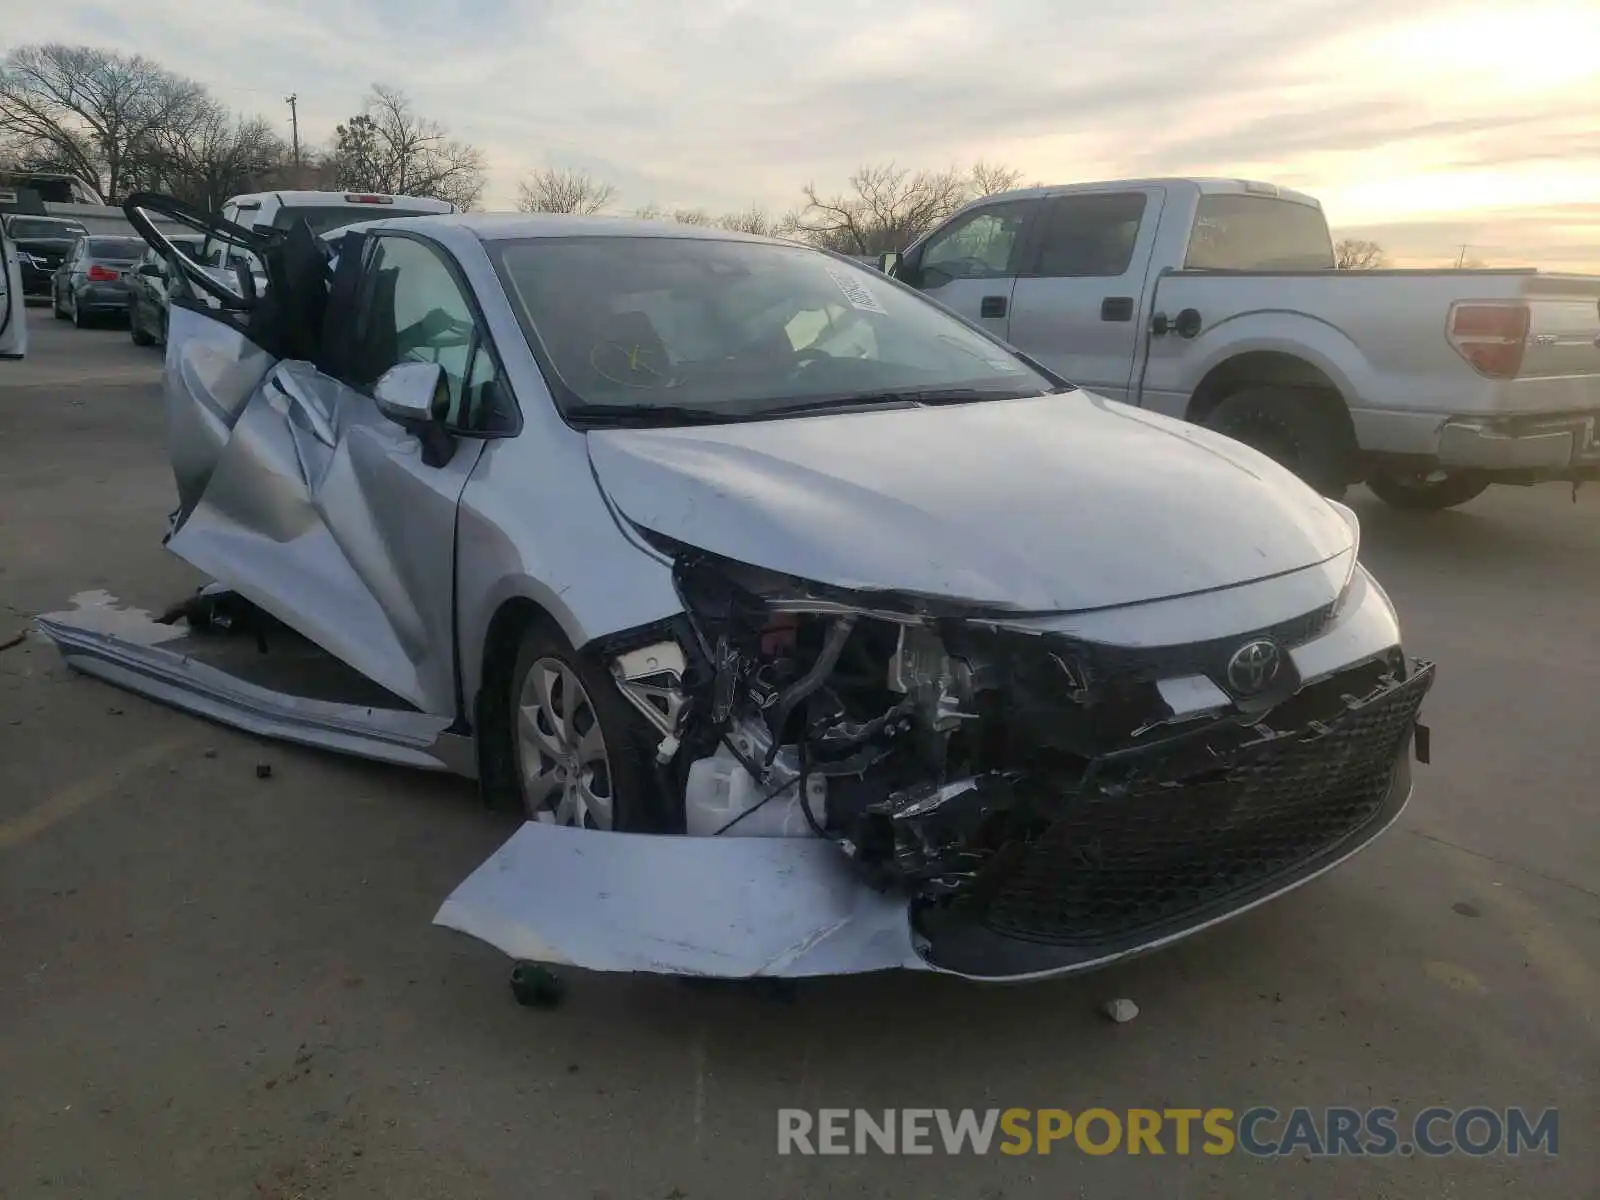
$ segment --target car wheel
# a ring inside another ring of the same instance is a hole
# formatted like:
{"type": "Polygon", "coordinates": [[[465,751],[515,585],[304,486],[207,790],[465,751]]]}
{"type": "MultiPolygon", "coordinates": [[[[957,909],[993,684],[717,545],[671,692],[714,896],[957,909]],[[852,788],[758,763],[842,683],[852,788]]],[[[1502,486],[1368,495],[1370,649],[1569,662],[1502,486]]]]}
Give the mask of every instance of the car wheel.
{"type": "Polygon", "coordinates": [[[81,308],[74,294],[71,303],[71,317],[74,327],[78,329],[84,329],[88,327],[88,318],[81,308]]]}
{"type": "Polygon", "coordinates": [[[1491,483],[1486,477],[1472,473],[1452,473],[1439,470],[1406,470],[1381,466],[1372,472],[1366,482],[1375,495],[1394,508],[1415,511],[1438,511],[1465,503],[1483,493],[1491,483]]]}
{"type": "Polygon", "coordinates": [[[68,319],[68,315],[63,308],[60,301],[60,295],[58,289],[53,288],[51,293],[53,314],[56,320],[64,320],[68,319]]]}
{"type": "Polygon", "coordinates": [[[1205,426],[1254,448],[1286,467],[1324,495],[1337,499],[1347,490],[1350,449],[1348,433],[1319,394],[1290,388],[1263,387],[1246,389],[1223,399],[1203,421],[1205,426]]]}
{"type": "Polygon", "coordinates": [[[642,832],[660,829],[653,773],[646,768],[653,745],[643,720],[626,702],[606,672],[577,654],[557,629],[546,620],[538,620],[523,632],[510,676],[506,726],[509,764],[513,767],[525,814],[531,820],[602,830],[642,832]]]}
{"type": "Polygon", "coordinates": [[[155,339],[142,327],[138,315],[138,309],[136,305],[130,305],[128,316],[131,340],[136,346],[147,347],[153,345],[155,339]]]}

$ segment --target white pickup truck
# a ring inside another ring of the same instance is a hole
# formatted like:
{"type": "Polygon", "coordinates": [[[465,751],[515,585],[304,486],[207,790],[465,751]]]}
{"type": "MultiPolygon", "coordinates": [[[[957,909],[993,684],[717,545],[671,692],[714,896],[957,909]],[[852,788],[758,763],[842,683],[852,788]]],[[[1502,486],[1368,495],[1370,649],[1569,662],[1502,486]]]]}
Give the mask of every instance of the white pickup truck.
{"type": "Polygon", "coordinates": [[[1316,199],[1269,184],[1238,180],[1150,179],[1028,189],[989,196],[964,208],[904,251],[879,263],[895,277],[987,328],[1059,375],[1108,397],[1199,422],[1263,450],[1330,495],[1363,480],[1390,505],[1440,510],[1475,497],[1490,484],[1600,478],[1600,277],[1548,274],[1530,270],[1337,270],[1328,225],[1316,199]]]}

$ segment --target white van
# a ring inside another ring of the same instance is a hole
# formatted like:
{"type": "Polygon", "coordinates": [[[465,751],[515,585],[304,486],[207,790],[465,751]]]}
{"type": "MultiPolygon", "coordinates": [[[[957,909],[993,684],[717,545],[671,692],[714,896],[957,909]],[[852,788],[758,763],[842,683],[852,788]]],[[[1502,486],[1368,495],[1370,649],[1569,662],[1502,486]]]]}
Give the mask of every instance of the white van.
{"type": "MultiPolygon", "coordinates": [[[[220,215],[229,222],[256,230],[287,229],[297,220],[305,220],[315,235],[325,235],[347,225],[384,217],[401,217],[457,213],[456,205],[437,199],[374,193],[285,190],[233,196],[224,203],[220,215]]],[[[267,284],[264,270],[253,254],[230,247],[223,247],[208,239],[201,262],[212,276],[237,291],[241,285],[237,274],[248,269],[258,294],[265,291],[267,284]]]]}
{"type": "Polygon", "coordinates": [[[313,191],[274,191],[235,196],[225,202],[221,214],[225,220],[247,227],[287,229],[295,219],[305,219],[314,233],[321,235],[346,225],[382,217],[400,217],[452,213],[458,211],[453,204],[437,199],[369,193],[313,191]]]}

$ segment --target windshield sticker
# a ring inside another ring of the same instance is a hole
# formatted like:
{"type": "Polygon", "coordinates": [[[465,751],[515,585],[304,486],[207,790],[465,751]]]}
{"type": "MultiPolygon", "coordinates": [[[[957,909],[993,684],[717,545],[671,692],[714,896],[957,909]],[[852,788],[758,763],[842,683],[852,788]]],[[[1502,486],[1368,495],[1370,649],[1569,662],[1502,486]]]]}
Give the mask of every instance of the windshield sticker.
{"type": "Polygon", "coordinates": [[[830,267],[825,269],[848,301],[854,308],[882,315],[887,315],[881,303],[868,288],[858,281],[841,272],[830,267]]]}

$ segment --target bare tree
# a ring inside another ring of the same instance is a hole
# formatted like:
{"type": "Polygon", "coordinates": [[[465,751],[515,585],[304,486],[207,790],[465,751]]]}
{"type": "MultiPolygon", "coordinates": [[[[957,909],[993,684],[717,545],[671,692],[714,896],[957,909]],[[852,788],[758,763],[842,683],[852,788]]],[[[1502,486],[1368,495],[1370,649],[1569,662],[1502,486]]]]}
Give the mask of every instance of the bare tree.
{"type": "Polygon", "coordinates": [[[848,180],[848,190],[824,198],[813,183],[802,189],[806,204],[795,220],[794,234],[815,245],[853,255],[872,255],[901,249],[977,195],[988,193],[979,189],[1003,184],[1010,187],[1021,176],[1006,168],[981,164],[966,174],[955,169],[914,171],[892,164],[860,167],[848,180]]]}
{"type": "Polygon", "coordinates": [[[1381,246],[1373,241],[1357,239],[1344,239],[1335,244],[1334,251],[1336,267],[1341,270],[1357,270],[1380,269],[1387,265],[1387,257],[1381,246]]]}
{"type": "Polygon", "coordinates": [[[769,237],[783,237],[792,230],[792,216],[773,216],[757,205],[740,212],[728,213],[716,218],[715,223],[718,227],[732,231],[769,237]]]}
{"type": "Polygon", "coordinates": [[[793,233],[797,219],[793,213],[775,217],[758,206],[737,212],[714,214],[703,208],[680,208],[669,211],[653,201],[633,209],[633,215],[642,220],[672,221],[693,226],[722,228],[731,231],[774,237],[787,237],[793,233]]]}
{"type": "Polygon", "coordinates": [[[479,200],[485,185],[485,160],[481,149],[450,137],[439,123],[417,115],[407,95],[399,89],[375,83],[362,112],[336,127],[332,158],[338,188],[438,198],[467,210],[479,200]]]}
{"type": "Polygon", "coordinates": [[[988,196],[1014,189],[1019,185],[1023,176],[1022,171],[996,164],[992,165],[980,160],[972,166],[970,173],[971,190],[973,198],[988,196]]]}
{"type": "Polygon", "coordinates": [[[615,188],[582,171],[551,168],[540,168],[529,178],[518,183],[519,194],[516,206],[519,211],[591,215],[603,211],[615,197],[615,188]]]}
{"type": "Polygon", "coordinates": [[[267,119],[236,117],[216,102],[205,102],[194,120],[156,131],[140,155],[139,174],[141,186],[167,191],[203,208],[218,210],[229,196],[254,190],[272,180],[288,165],[288,148],[267,119]]]}
{"type": "Polygon", "coordinates": [[[114,204],[128,189],[131,173],[141,153],[158,132],[194,122],[206,101],[200,85],[169,72],[149,59],[91,47],[52,43],[13,49],[0,69],[0,128],[27,147],[27,157],[76,176],[114,204]]]}

